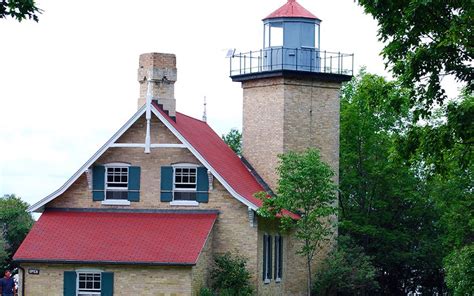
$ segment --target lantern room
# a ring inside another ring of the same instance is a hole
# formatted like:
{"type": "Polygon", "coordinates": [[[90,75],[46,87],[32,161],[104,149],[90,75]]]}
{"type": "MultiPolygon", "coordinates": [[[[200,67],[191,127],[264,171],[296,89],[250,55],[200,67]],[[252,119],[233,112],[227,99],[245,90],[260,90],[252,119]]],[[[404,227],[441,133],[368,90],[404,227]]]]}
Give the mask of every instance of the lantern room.
{"type": "Polygon", "coordinates": [[[326,78],[347,80],[353,73],[353,54],[347,54],[336,52],[323,51],[320,46],[320,28],[321,20],[301,5],[295,0],[288,0],[285,4],[263,19],[263,48],[255,51],[237,53],[233,50],[229,51],[230,65],[230,76],[235,81],[240,81],[257,78],[286,74],[311,76],[324,74],[326,78]],[[333,75],[339,75],[348,76],[341,78],[333,75]]]}
{"type": "Polygon", "coordinates": [[[263,19],[264,25],[264,48],[276,47],[295,48],[305,48],[314,49],[320,47],[320,20],[294,0],[289,0],[287,3],[271,14],[263,19]]]}

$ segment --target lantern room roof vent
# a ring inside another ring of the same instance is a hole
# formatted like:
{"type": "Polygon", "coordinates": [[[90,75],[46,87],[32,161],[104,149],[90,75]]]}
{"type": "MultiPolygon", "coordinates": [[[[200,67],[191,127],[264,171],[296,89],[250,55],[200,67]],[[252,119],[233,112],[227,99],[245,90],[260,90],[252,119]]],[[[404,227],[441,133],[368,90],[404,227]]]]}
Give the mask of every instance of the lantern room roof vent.
{"type": "Polygon", "coordinates": [[[303,18],[314,19],[321,20],[294,0],[288,0],[288,2],[284,5],[263,19],[264,20],[275,18],[303,18]]]}

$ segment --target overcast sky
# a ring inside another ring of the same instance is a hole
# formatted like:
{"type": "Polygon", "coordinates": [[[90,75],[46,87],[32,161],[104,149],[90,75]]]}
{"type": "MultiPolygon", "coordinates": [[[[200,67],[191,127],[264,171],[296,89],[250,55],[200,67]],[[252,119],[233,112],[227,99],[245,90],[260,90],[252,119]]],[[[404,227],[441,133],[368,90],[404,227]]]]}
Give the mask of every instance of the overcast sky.
{"type": "MultiPolygon", "coordinates": [[[[174,85],[178,111],[198,118],[202,117],[204,95],[208,102],[208,122],[219,135],[234,127],[241,129],[242,91],[239,83],[235,83],[228,77],[229,65],[225,55],[228,48],[235,48],[239,51],[257,50],[262,47],[263,18],[284,4],[287,0],[203,0],[199,1],[181,0],[164,1],[160,0],[106,1],[38,0],[37,5],[44,10],[39,22],[25,21],[19,23],[11,19],[0,19],[0,194],[15,193],[31,204],[51,193],[59,187],[135,112],[139,90],[137,79],[138,57],[140,53],[153,52],[175,53],[177,57],[178,82],[174,85]]],[[[376,22],[351,0],[298,0],[302,5],[321,19],[321,49],[355,54],[355,67],[366,66],[369,72],[387,76],[380,53],[383,45],[378,42],[376,22]]]]}

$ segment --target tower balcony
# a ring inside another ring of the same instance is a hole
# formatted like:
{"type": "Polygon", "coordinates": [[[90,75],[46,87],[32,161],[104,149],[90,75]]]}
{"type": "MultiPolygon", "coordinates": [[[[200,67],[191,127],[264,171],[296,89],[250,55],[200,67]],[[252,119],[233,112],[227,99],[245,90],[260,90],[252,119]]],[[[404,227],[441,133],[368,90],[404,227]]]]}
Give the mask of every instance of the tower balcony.
{"type": "Polygon", "coordinates": [[[283,47],[270,47],[259,50],[242,53],[235,53],[230,56],[230,76],[233,81],[239,82],[254,79],[274,77],[282,76],[287,77],[298,77],[317,78],[322,80],[343,82],[351,79],[354,72],[354,54],[346,54],[338,52],[329,52],[310,47],[293,48],[283,47]]]}

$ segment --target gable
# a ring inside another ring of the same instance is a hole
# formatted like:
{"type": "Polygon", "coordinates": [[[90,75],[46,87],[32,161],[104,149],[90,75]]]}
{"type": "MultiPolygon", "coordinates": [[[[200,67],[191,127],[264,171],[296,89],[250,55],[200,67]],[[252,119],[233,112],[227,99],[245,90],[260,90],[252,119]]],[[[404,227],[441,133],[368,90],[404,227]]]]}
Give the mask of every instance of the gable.
{"type": "MultiPolygon", "coordinates": [[[[193,158],[207,168],[232,196],[254,211],[261,204],[259,200],[253,197],[254,193],[263,190],[238,157],[206,123],[177,112],[176,122],[154,104],[151,107],[152,118],[150,135],[151,141],[151,149],[162,148],[179,149],[189,151],[193,158]]],[[[144,105],[113,136],[110,140],[101,147],[66,183],[57,190],[30,207],[29,211],[41,212],[46,205],[62,194],[77,180],[82,176],[97,162],[101,162],[116,149],[140,149],[144,154],[145,145],[144,140],[146,127],[145,110],[144,105]]]]}

